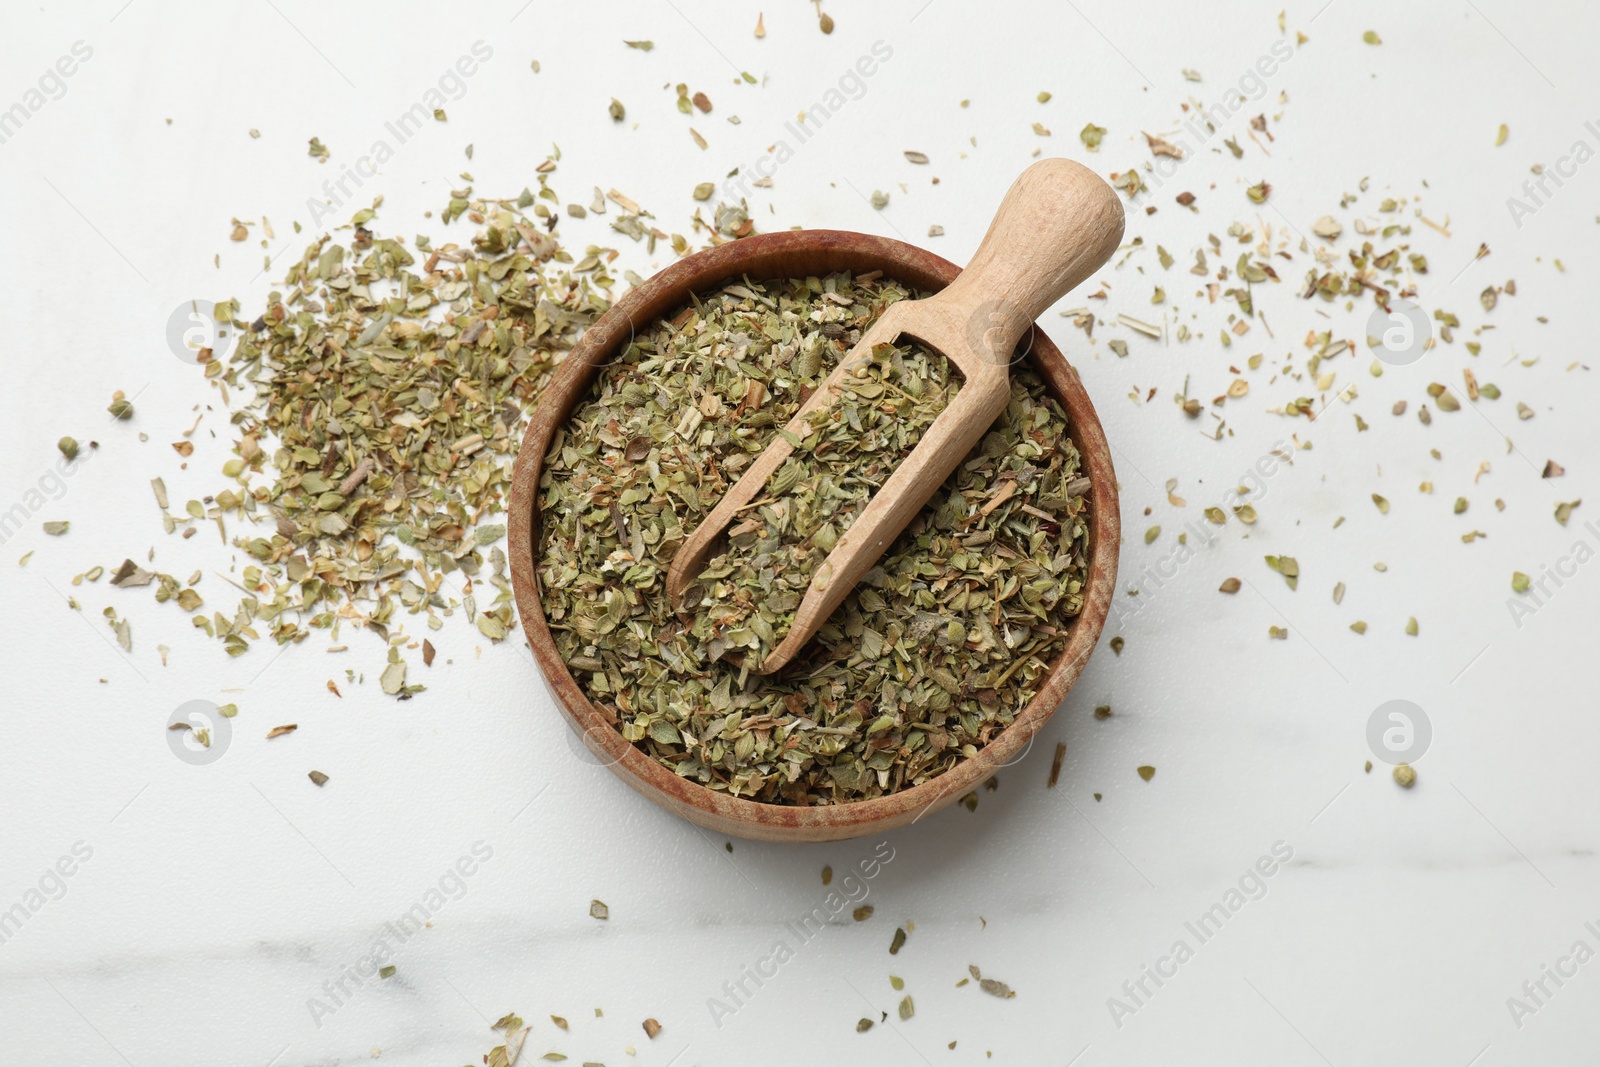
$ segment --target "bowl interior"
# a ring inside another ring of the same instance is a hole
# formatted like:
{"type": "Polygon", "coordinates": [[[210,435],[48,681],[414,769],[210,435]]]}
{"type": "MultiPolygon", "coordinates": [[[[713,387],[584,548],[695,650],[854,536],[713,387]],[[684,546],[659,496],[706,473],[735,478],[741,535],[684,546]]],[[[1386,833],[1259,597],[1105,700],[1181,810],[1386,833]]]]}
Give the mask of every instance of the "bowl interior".
{"type": "Polygon", "coordinates": [[[688,302],[688,297],[742,276],[757,279],[880,270],[901,283],[934,292],[945,287],[960,271],[949,261],[903,242],[843,231],[791,231],[750,237],[686,257],[627,294],[589,328],[552,377],[531,418],[514,469],[509,532],[513,587],[524,632],[555,703],[595,757],[643,795],[693,822],[724,834],[757,839],[801,842],[849,838],[906,825],[959,799],[1002,767],[1019,759],[1078,678],[1103,629],[1114,587],[1120,529],[1115,476],[1102,427],[1077,375],[1037,325],[1027,341],[1029,361],[1068,416],[1069,435],[1080,453],[1081,472],[1090,478],[1088,556],[1083,609],[1073,622],[1066,646],[1051,664],[1030,704],[975,756],[927,782],[887,796],[843,804],[806,807],[768,804],[730,796],[681,778],[626,741],[589,700],[557,652],[540,600],[537,570],[542,537],[537,509],[543,462],[553,436],[588,393],[601,369],[633,335],[688,302]]]}

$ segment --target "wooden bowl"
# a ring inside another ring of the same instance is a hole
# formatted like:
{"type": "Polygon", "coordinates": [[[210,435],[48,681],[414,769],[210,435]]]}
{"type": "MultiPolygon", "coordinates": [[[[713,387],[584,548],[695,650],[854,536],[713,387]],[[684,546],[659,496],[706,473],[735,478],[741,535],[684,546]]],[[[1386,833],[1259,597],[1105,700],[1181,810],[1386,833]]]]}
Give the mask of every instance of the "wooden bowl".
{"type": "Polygon", "coordinates": [[[909,287],[937,292],[956,278],[960,268],[941,257],[899,241],[854,232],[815,230],[772,233],[731,242],[682,259],[626,295],[588,329],[554,374],[534,412],[514,467],[509,536],[513,587],[525,634],[557,707],[592,752],[630,786],[660,806],[720,834],[771,841],[811,842],[852,838],[904,826],[955,801],[1021,755],[1070,690],[1099,639],[1113,597],[1120,530],[1117,490],[1110,450],[1092,404],[1077,375],[1053,343],[1035,325],[1027,358],[1068,415],[1070,436],[1081,455],[1082,471],[1090,478],[1088,564],[1083,611],[1072,623],[1066,647],[1050,666],[1036,695],[1011,724],[971,758],[927,782],[891,795],[850,803],[807,807],[763,803],[718,792],[677,775],[626,741],[590,702],[558,653],[541,604],[538,575],[541,535],[538,512],[539,484],[551,439],[590,390],[599,371],[632,336],[689,303],[689,294],[707,292],[743,275],[755,279],[819,276],[844,269],[859,273],[877,270],[909,287]]]}

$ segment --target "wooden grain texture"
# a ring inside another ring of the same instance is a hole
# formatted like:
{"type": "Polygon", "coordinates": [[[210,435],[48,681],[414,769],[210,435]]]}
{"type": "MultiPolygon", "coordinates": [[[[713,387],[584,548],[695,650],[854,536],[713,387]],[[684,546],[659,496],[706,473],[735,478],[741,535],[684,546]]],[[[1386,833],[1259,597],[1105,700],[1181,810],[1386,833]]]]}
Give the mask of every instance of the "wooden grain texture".
{"type": "MultiPolygon", "coordinates": [[[[1027,168],[1007,192],[970,266],[946,289],[926,299],[896,302],[875,322],[785,428],[797,439],[810,435],[812,414],[834,404],[849,377],[870,360],[873,347],[908,335],[948,358],[963,375],[961,389],[841,536],[815,572],[785,636],[753,670],[764,675],[782,670],[803,648],[1003,412],[1010,399],[1009,372],[1016,345],[1038,316],[1108,260],[1121,240],[1125,215],[1113,189],[1093,171],[1066,159],[1044,159],[1027,168]]],[[[681,547],[668,570],[667,593],[675,605],[704,568],[727,527],[763,492],[771,476],[793,451],[789,440],[777,436],[681,547]]]]}
{"type": "Polygon", "coordinates": [[[554,374],[531,419],[513,470],[509,546],[514,592],[525,636],[556,707],[597,759],[648,800],[716,833],[753,839],[801,843],[845,839],[903,827],[950,804],[1023,755],[1079,677],[1102,632],[1114,592],[1120,531],[1117,488],[1110,450],[1092,404],[1076,374],[1053,343],[1035,326],[1020,348],[1068,416],[1070,435],[1090,480],[1088,558],[1083,610],[1072,624],[1065,647],[1050,666],[1034,698],[1010,725],[974,756],[931,781],[888,796],[846,804],[806,807],[765,804],[720,793],[678,776],[623,739],[609,718],[591,703],[560,657],[543,611],[538,582],[539,488],[552,438],[589,391],[600,370],[633,335],[687,304],[690,293],[706,293],[742,276],[765,279],[879,270],[912,288],[942,291],[959,276],[957,266],[929,252],[894,240],[851,232],[816,230],[758,235],[683,258],[627,294],[587,331],[554,374]]]}

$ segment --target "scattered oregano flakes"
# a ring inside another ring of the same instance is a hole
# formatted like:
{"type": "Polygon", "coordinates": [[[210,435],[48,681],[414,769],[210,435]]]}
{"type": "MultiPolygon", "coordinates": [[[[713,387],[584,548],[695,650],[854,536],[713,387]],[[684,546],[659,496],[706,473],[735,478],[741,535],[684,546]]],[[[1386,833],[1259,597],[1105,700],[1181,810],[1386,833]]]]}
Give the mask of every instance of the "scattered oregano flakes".
{"type": "MultiPolygon", "coordinates": [[[[313,242],[252,322],[234,321],[241,338],[230,361],[202,365],[227,404],[234,390],[249,388],[231,418],[238,435],[226,472],[237,484],[178,515],[163,514],[168,531],[243,516],[259,526],[234,533],[232,544],[254,558],[237,583],[247,593],[232,615],[196,616],[196,626],[224,641],[235,656],[264,636],[282,644],[349,622],[390,640],[408,615],[422,616],[433,629],[459,608],[491,640],[502,640],[516,625],[500,523],[479,523],[504,509],[522,424],[554,366],[609,303],[605,251],[594,249],[576,263],[525,209],[537,202],[531,192],[512,202],[473,199],[470,189],[454,192],[446,219],[465,214],[482,227],[466,244],[413,248],[368,229],[373,210],[358,211],[347,245],[324,235],[313,242]],[[473,584],[486,581],[494,587],[486,598],[473,584]]],[[[381,688],[402,699],[423,687],[404,684],[404,666],[393,647],[381,688]]]]}

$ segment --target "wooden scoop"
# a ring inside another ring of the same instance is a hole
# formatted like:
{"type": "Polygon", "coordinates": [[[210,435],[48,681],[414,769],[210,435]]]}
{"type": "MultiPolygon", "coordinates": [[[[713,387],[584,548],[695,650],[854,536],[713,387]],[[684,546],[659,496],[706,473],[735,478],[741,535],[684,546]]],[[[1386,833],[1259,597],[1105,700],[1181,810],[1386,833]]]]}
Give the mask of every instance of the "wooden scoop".
{"type": "MultiPolygon", "coordinates": [[[[1105,263],[1120,243],[1124,222],[1122,207],[1111,187],[1091,170],[1066,159],[1044,159],[1030,166],[1009,189],[970,265],[947,288],[924,300],[902,300],[886,309],[787,425],[799,439],[810,434],[808,415],[835,402],[844,379],[870,358],[873,347],[906,336],[944,355],[964,376],[960,390],[837,542],[814,575],[786,636],[754,670],[767,675],[784,667],[808,641],[1003,412],[1010,399],[1009,372],[1018,343],[1039,315],[1105,263]]],[[[667,593],[675,606],[705,567],[718,536],[759,493],[793,449],[780,434],[770,444],[675,555],[667,577],[667,593]]]]}

